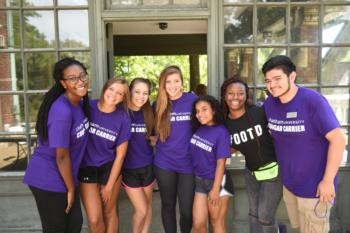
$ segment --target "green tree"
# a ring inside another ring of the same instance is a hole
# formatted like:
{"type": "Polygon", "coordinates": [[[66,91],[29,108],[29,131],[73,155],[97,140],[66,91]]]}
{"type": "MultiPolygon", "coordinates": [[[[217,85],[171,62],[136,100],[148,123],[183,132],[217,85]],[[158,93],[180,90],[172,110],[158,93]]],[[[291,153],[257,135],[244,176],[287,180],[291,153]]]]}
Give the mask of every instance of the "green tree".
{"type": "MultiPolygon", "coordinates": [[[[151,82],[153,87],[151,95],[151,99],[154,100],[156,96],[158,87],[158,78],[161,71],[166,67],[170,65],[176,65],[180,67],[183,73],[184,79],[184,91],[189,91],[189,81],[190,77],[189,72],[189,55],[178,55],[176,56],[118,56],[114,58],[115,66],[114,75],[124,77],[130,82],[133,78],[138,77],[143,77],[149,79],[151,82]]],[[[202,55],[204,56],[200,56],[200,65],[201,69],[200,72],[201,78],[201,83],[207,84],[207,55],[202,55]]]]}

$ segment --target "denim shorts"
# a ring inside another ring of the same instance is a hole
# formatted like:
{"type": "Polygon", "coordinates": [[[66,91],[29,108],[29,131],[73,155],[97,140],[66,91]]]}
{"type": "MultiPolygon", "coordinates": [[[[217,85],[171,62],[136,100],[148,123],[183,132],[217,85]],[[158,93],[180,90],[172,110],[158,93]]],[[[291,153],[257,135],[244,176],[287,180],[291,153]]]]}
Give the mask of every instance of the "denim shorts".
{"type": "Polygon", "coordinates": [[[79,171],[78,178],[81,183],[95,183],[103,185],[105,185],[108,181],[114,161],[115,160],[108,162],[98,167],[96,166],[91,166],[80,168],[79,171]]]}
{"type": "MultiPolygon", "coordinates": [[[[207,195],[211,190],[213,186],[214,180],[201,178],[201,177],[196,176],[195,179],[195,192],[207,195]]],[[[230,177],[229,173],[225,173],[222,180],[221,185],[220,193],[220,197],[225,196],[233,196],[234,194],[234,188],[231,177],[230,177]]]]}

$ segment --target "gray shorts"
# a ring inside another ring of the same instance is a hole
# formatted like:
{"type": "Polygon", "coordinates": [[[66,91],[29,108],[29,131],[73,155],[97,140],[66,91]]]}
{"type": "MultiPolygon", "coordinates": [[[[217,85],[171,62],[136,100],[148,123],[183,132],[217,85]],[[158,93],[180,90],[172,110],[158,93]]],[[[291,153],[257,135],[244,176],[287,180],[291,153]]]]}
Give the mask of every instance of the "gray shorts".
{"type": "MultiPolygon", "coordinates": [[[[214,180],[208,179],[204,179],[200,177],[196,176],[195,179],[195,192],[207,195],[211,190],[213,186],[214,180]]],[[[234,194],[234,187],[230,176],[229,173],[225,173],[222,180],[221,185],[220,193],[220,197],[225,196],[233,196],[234,194]]]]}

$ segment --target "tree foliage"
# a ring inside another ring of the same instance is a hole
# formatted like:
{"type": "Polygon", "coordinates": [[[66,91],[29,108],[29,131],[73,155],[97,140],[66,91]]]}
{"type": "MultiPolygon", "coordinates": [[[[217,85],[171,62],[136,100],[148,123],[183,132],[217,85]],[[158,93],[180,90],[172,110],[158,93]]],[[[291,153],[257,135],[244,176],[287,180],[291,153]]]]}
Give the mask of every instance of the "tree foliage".
{"type": "MultiPolygon", "coordinates": [[[[115,65],[114,76],[120,76],[126,78],[130,82],[134,78],[138,77],[142,77],[146,78],[150,80],[152,84],[152,88],[151,99],[154,100],[155,99],[158,87],[158,80],[160,72],[166,67],[170,65],[176,65],[180,67],[183,73],[184,79],[184,91],[189,91],[190,81],[189,83],[190,78],[189,55],[178,55],[176,56],[118,56],[114,58],[115,65]]],[[[206,84],[207,82],[207,55],[200,55],[200,82],[206,84]]]]}

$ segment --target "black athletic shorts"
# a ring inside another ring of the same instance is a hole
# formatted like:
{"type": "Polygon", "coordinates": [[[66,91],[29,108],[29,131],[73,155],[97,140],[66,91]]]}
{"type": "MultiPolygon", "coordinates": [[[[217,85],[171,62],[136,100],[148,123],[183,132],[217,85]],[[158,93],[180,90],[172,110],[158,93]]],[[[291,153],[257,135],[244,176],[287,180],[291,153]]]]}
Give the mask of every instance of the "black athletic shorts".
{"type": "Polygon", "coordinates": [[[132,169],[123,169],[122,172],[122,183],[123,187],[128,188],[143,188],[148,186],[154,183],[155,179],[155,176],[153,170],[153,166],[152,164],[145,167],[132,169]]]}
{"type": "Polygon", "coordinates": [[[104,164],[99,167],[93,166],[84,167],[79,169],[79,171],[78,178],[81,183],[95,183],[103,185],[105,185],[108,181],[114,161],[111,161],[104,164]]]}
{"type": "MultiPolygon", "coordinates": [[[[195,179],[195,192],[207,195],[211,190],[213,186],[214,182],[214,180],[209,179],[205,179],[196,176],[195,179]]],[[[234,188],[230,174],[227,172],[225,172],[225,173],[222,180],[220,192],[220,197],[225,196],[233,196],[234,194],[234,188]]]]}

